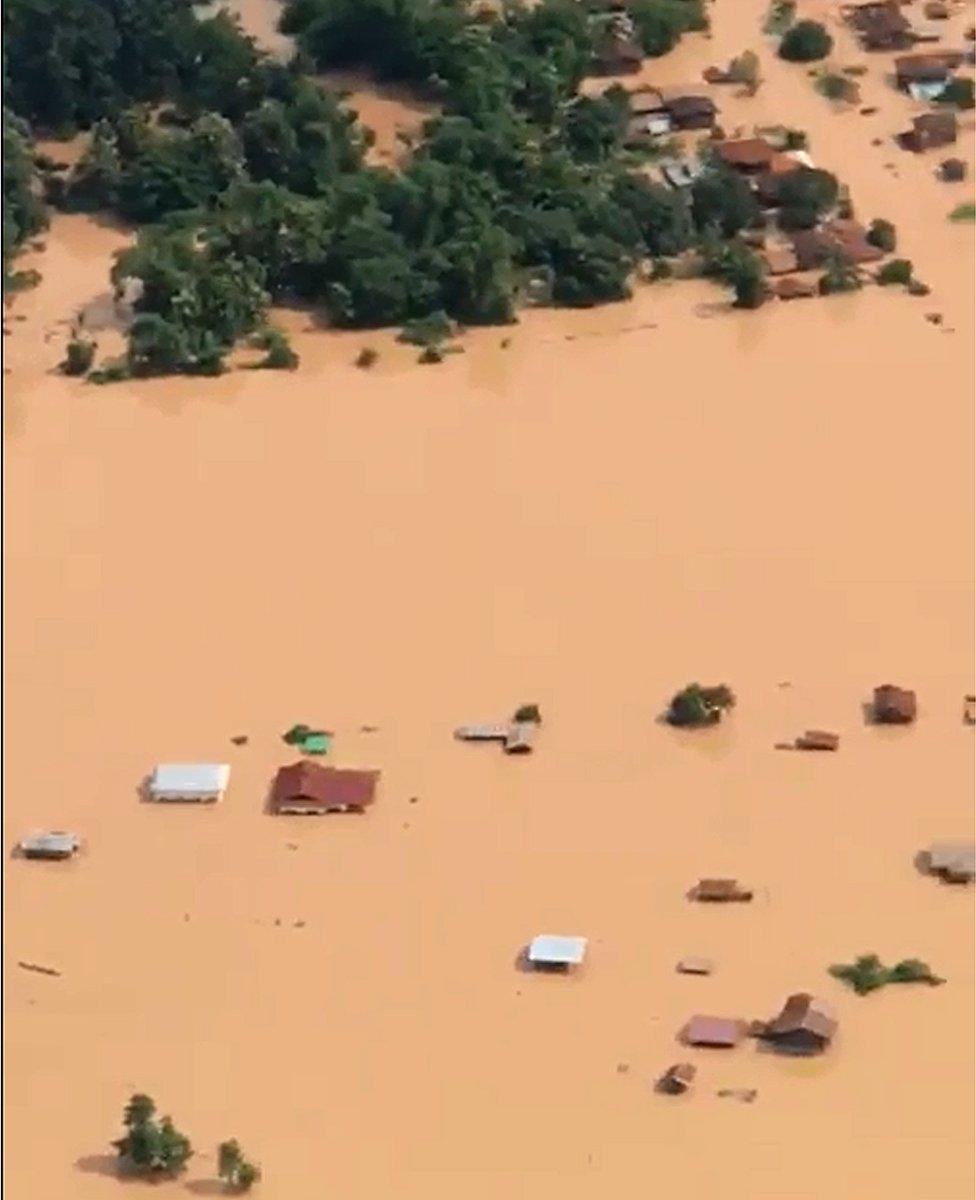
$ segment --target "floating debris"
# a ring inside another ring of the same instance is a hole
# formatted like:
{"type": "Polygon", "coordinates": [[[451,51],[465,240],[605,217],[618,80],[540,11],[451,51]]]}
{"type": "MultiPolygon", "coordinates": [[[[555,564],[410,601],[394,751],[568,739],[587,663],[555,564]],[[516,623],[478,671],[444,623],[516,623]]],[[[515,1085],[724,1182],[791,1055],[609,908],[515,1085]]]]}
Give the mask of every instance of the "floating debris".
{"type": "Polygon", "coordinates": [[[712,973],[714,966],[712,959],[695,956],[682,958],[677,965],[678,973],[700,975],[708,975],[712,973]]]}
{"type": "Polygon", "coordinates": [[[820,730],[808,730],[802,735],[796,738],[794,743],[797,750],[816,751],[836,751],[839,746],[839,734],[820,730]]]}
{"type": "Polygon", "coordinates": [[[618,1074],[625,1074],[629,1072],[630,1068],[629,1063],[622,1062],[617,1064],[616,1070],[618,1074]]]}
{"type": "Polygon", "coordinates": [[[721,1098],[728,1098],[735,1099],[743,1103],[753,1103],[758,1095],[758,1090],[754,1088],[728,1088],[720,1089],[716,1094],[721,1098]]]}
{"type": "Polygon", "coordinates": [[[19,961],[17,965],[24,970],[49,976],[60,977],[62,972],[53,968],[25,961],[19,961]]]}
{"type": "Polygon", "coordinates": [[[240,734],[242,735],[236,735],[230,738],[232,744],[238,746],[248,745],[249,739],[248,735],[240,734]]]}
{"type": "Polygon", "coordinates": [[[678,1063],[668,1068],[658,1081],[656,1086],[658,1091],[667,1094],[677,1095],[686,1092],[695,1079],[696,1069],[694,1065],[689,1063],[678,1063]]]}

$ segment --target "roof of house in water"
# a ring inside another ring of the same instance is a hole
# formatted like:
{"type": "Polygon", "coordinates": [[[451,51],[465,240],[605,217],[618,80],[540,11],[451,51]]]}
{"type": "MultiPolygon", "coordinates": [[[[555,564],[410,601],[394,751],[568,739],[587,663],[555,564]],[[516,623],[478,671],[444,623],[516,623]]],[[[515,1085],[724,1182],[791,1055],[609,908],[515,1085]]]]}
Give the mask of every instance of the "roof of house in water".
{"type": "Polygon", "coordinates": [[[901,56],[895,59],[895,71],[900,82],[912,81],[937,81],[945,78],[951,68],[950,56],[943,54],[916,54],[901,56]]]}
{"type": "Polygon", "coordinates": [[[887,684],[874,688],[873,704],[875,716],[881,720],[909,722],[915,718],[917,709],[916,695],[914,691],[893,685],[887,684]]]}
{"type": "Polygon", "coordinates": [[[686,94],[677,96],[664,102],[668,111],[676,120],[702,114],[715,115],[717,111],[717,107],[714,101],[708,95],[694,94],[686,94]]]}
{"type": "Polygon", "coordinates": [[[308,760],[303,760],[279,769],[272,786],[271,805],[272,811],[281,811],[291,805],[301,806],[323,811],[349,809],[362,809],[373,803],[379,772],[366,770],[342,769],[327,766],[308,760]]]}
{"type": "Polygon", "coordinates": [[[714,151],[722,161],[733,168],[767,168],[778,151],[762,138],[751,138],[721,141],[714,143],[714,151]]]}
{"type": "Polygon", "coordinates": [[[745,1024],[742,1020],[700,1015],[696,1015],[689,1020],[682,1033],[682,1037],[686,1044],[721,1047],[730,1047],[736,1045],[744,1036],[745,1024]]]}
{"type": "Polygon", "coordinates": [[[19,844],[21,851],[28,855],[59,857],[66,857],[72,854],[79,848],[80,840],[75,834],[61,831],[51,831],[24,837],[19,844]]]}
{"type": "Polygon", "coordinates": [[[958,875],[976,875],[976,843],[963,841],[933,843],[927,850],[929,869],[937,873],[946,872],[958,875]]]}
{"type": "Polygon", "coordinates": [[[780,1014],[765,1026],[765,1035],[771,1037],[789,1036],[801,1032],[812,1034],[824,1040],[829,1040],[837,1029],[837,1022],[828,1006],[808,993],[795,993],[788,998],[780,1014]]]}
{"type": "Polygon", "coordinates": [[[556,965],[577,965],[583,961],[587,946],[587,941],[585,937],[544,934],[535,936],[527,949],[529,962],[556,965]]]}
{"type": "Polygon", "coordinates": [[[180,795],[188,798],[212,796],[222,793],[226,788],[229,778],[230,768],[229,764],[213,763],[168,763],[156,765],[150,780],[149,787],[150,794],[154,796],[180,795]]]}

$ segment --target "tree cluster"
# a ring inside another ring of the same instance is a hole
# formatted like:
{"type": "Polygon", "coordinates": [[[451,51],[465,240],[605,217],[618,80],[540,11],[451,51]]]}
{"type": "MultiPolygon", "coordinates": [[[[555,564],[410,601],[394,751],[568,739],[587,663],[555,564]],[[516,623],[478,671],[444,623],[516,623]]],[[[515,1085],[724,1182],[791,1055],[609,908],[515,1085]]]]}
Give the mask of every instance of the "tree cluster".
{"type": "Polygon", "coordinates": [[[45,227],[46,221],[44,206],[38,194],[39,185],[33,163],[27,126],[5,107],[3,111],[2,140],[3,144],[2,163],[3,184],[2,197],[2,231],[4,280],[6,286],[9,266],[15,253],[27,239],[45,227]]]}
{"type": "MultiPolygon", "coordinates": [[[[638,264],[679,254],[704,236],[729,238],[755,221],[758,210],[746,184],[730,172],[709,168],[688,197],[633,173],[625,146],[630,103],[621,88],[594,99],[578,93],[602,22],[612,15],[606,0],[515,0],[493,14],[467,0],[286,0],[281,27],[296,37],[301,52],[287,67],[267,59],[225,14],[199,20],[188,0],[162,0],[149,12],[139,0],[12,0],[6,13],[11,95],[20,114],[57,129],[91,126],[88,151],[67,177],[47,176],[50,200],[73,210],[108,210],[142,226],[135,247],[121,256],[113,272],[115,285],[137,297],[127,355],[93,373],[97,380],[175,372],[217,373],[234,342],[264,329],[268,304],[298,299],[323,306],[334,326],[369,328],[419,322],[439,313],[458,325],[511,323],[528,283],[543,278],[553,303],[585,307],[625,299],[638,264]],[[369,136],[344,107],[306,74],[310,62],[320,66],[355,65],[426,91],[438,99],[442,112],[427,123],[409,161],[398,171],[365,165],[369,136]]],[[[648,52],[705,23],[700,0],[632,0],[628,20],[648,52]]],[[[294,366],[294,358],[276,341],[262,365],[294,366]]]]}
{"type": "Polygon", "coordinates": [[[670,724],[681,727],[699,727],[719,723],[723,712],[735,706],[736,699],[731,689],[724,685],[703,687],[695,682],[688,685],[673,697],[668,710],[667,719],[670,724]]]}

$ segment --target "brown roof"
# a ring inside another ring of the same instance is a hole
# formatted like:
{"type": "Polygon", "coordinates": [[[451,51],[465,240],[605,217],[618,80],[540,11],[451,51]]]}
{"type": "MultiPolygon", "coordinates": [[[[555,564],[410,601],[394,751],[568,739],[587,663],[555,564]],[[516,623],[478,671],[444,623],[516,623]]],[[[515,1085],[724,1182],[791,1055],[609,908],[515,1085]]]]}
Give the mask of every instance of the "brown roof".
{"type": "Polygon", "coordinates": [[[721,160],[731,167],[744,169],[767,168],[776,154],[775,149],[762,138],[752,138],[717,142],[714,146],[715,151],[721,160]]]}
{"type": "Polygon", "coordinates": [[[362,809],[373,803],[379,772],[327,767],[310,760],[303,760],[279,769],[272,788],[271,811],[280,812],[293,806],[321,812],[348,809],[362,809]]]}
{"type": "Polygon", "coordinates": [[[943,145],[950,144],[956,140],[958,127],[955,113],[947,111],[945,112],[929,112],[913,118],[912,124],[915,140],[927,145],[943,145]]]}
{"type": "Polygon", "coordinates": [[[827,1006],[807,993],[797,993],[788,998],[780,1014],[765,1026],[765,1033],[769,1038],[784,1037],[799,1033],[807,1033],[825,1041],[829,1040],[836,1031],[837,1023],[827,1006]]]}
{"type": "Polygon", "coordinates": [[[811,282],[793,277],[787,277],[776,281],[773,285],[773,291],[781,300],[791,300],[799,298],[808,298],[816,295],[816,286],[811,282]]]}
{"type": "Polygon", "coordinates": [[[635,41],[618,37],[611,34],[599,42],[594,53],[594,66],[601,72],[607,74],[631,73],[639,69],[643,61],[643,50],[635,41]]]}
{"type": "Polygon", "coordinates": [[[849,263],[856,264],[876,261],[883,256],[883,252],[868,242],[864,228],[855,221],[837,219],[816,230],[803,230],[794,232],[789,236],[795,249],[800,270],[807,270],[822,266],[832,255],[838,255],[849,263]]]}
{"type": "Polygon", "coordinates": [[[744,1037],[745,1023],[741,1020],[698,1015],[689,1020],[682,1033],[682,1037],[686,1044],[721,1047],[733,1047],[744,1037]]]}
{"type": "Polygon", "coordinates": [[[890,723],[906,723],[915,719],[917,709],[915,692],[892,685],[882,685],[874,689],[874,713],[877,720],[890,723]]]}
{"type": "Polygon", "coordinates": [[[857,6],[851,15],[852,24],[862,35],[866,44],[870,46],[881,47],[895,44],[904,39],[911,27],[910,23],[902,13],[898,4],[890,0],[885,3],[870,3],[857,6]]]}
{"type": "Polygon", "coordinates": [[[903,83],[918,82],[936,82],[946,77],[950,68],[946,55],[932,54],[919,54],[899,57],[895,59],[895,69],[898,80],[903,83]]]}
{"type": "Polygon", "coordinates": [[[701,879],[694,889],[696,898],[702,900],[730,900],[742,898],[751,898],[752,893],[742,889],[736,879],[701,879]]]}
{"type": "Polygon", "coordinates": [[[710,97],[703,95],[680,95],[666,101],[665,106],[673,118],[677,120],[699,115],[715,115],[717,111],[716,105],[710,97]]]}
{"type": "Polygon", "coordinates": [[[796,749],[813,750],[836,751],[839,746],[839,735],[832,732],[816,730],[809,730],[795,740],[796,749]]]}

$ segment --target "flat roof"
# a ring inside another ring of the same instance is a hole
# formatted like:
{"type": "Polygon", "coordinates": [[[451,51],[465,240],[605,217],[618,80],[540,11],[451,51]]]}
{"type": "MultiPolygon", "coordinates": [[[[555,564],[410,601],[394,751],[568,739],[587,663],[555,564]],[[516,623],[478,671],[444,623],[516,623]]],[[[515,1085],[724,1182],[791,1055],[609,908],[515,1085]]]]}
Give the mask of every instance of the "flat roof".
{"type": "Polygon", "coordinates": [[[530,962],[557,964],[576,965],[583,961],[587,945],[587,939],[583,937],[544,934],[534,937],[528,949],[528,957],[530,962]]]}
{"type": "Polygon", "coordinates": [[[53,831],[27,836],[21,840],[20,846],[24,852],[72,853],[79,848],[79,840],[77,836],[68,832],[53,831]]]}
{"type": "Polygon", "coordinates": [[[150,791],[154,794],[167,794],[208,795],[221,792],[227,787],[230,769],[229,764],[211,763],[168,763],[156,765],[150,783],[150,791]]]}

